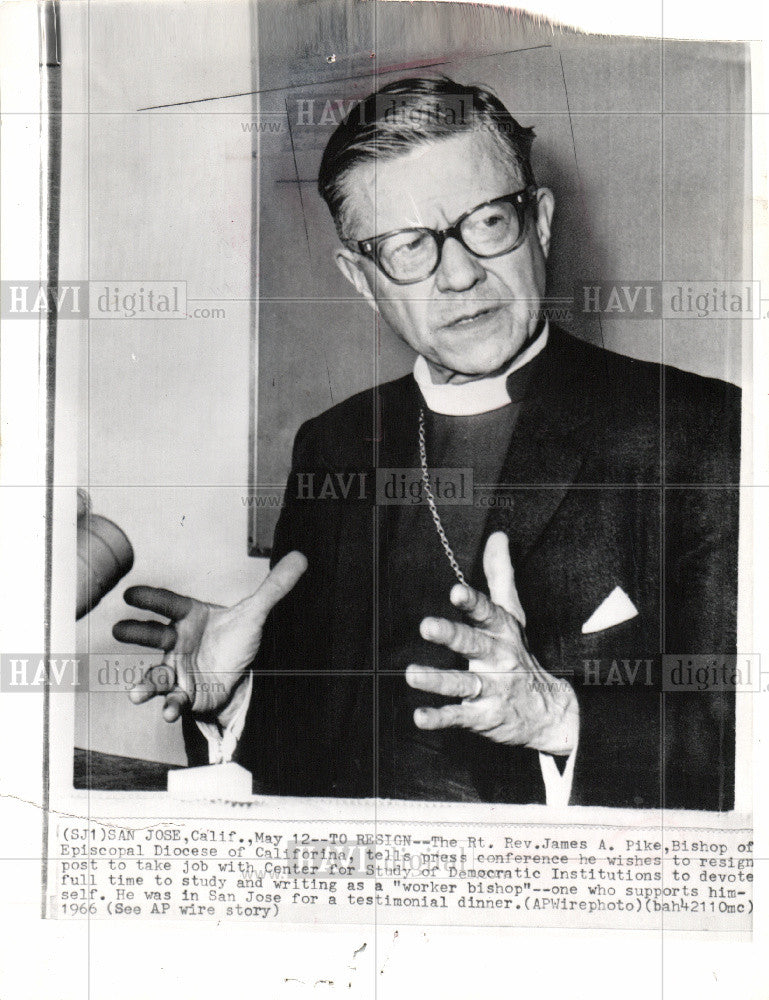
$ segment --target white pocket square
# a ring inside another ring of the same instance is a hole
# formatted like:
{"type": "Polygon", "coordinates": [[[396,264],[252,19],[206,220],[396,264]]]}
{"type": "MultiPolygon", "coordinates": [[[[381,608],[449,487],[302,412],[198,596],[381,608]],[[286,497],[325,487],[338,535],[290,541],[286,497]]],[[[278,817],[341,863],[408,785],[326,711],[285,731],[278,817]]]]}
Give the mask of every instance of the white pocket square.
{"type": "Polygon", "coordinates": [[[639,614],[638,610],[625,592],[617,585],[581,627],[582,634],[595,633],[630,620],[639,614]]]}

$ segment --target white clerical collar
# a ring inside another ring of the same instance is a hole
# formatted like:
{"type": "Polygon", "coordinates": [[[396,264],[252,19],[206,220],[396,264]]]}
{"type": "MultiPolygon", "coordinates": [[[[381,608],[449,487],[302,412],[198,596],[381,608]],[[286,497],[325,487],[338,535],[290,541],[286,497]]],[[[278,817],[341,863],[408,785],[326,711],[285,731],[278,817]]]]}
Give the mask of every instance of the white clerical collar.
{"type": "Polygon", "coordinates": [[[507,378],[513,372],[521,368],[539,354],[548,343],[549,327],[546,319],[542,332],[523,352],[516,356],[510,365],[502,374],[464,383],[433,383],[428,363],[422,355],[418,356],[415,362],[413,375],[431,412],[455,416],[471,415],[489,412],[507,405],[511,402],[507,389],[507,378]]]}

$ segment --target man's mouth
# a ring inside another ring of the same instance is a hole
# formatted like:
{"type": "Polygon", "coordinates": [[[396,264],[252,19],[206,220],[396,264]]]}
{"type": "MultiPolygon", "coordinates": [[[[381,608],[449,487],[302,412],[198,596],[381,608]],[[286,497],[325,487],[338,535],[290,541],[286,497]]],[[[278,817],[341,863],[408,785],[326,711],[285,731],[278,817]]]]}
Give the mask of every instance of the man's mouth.
{"type": "Polygon", "coordinates": [[[459,329],[466,327],[490,317],[498,311],[501,306],[496,305],[474,310],[471,312],[464,312],[449,320],[443,323],[442,327],[446,329],[459,329]]]}

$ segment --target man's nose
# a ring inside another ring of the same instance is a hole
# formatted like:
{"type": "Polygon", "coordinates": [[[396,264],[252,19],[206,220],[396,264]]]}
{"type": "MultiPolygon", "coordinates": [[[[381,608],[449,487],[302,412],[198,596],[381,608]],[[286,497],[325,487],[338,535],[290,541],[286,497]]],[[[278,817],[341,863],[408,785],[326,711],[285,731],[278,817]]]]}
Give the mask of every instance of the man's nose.
{"type": "Polygon", "coordinates": [[[440,291],[463,291],[471,288],[484,277],[485,273],[480,261],[466,249],[462,245],[456,238],[448,237],[443,245],[440,265],[436,273],[436,285],[440,291]]]}

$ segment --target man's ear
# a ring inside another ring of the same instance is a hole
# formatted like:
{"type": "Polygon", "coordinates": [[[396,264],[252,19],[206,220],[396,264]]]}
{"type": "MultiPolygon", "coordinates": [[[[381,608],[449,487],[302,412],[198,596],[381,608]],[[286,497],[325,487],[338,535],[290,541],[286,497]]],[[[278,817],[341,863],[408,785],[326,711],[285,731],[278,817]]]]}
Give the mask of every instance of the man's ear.
{"type": "Polygon", "coordinates": [[[337,266],[346,279],[354,286],[356,290],[371,306],[375,312],[379,311],[378,307],[367,277],[361,266],[358,256],[345,248],[341,247],[336,250],[335,257],[337,266]]]}
{"type": "Polygon", "coordinates": [[[544,257],[548,257],[551,232],[551,226],[555,202],[554,195],[549,188],[541,187],[537,189],[536,202],[536,223],[537,235],[544,257]]]}

